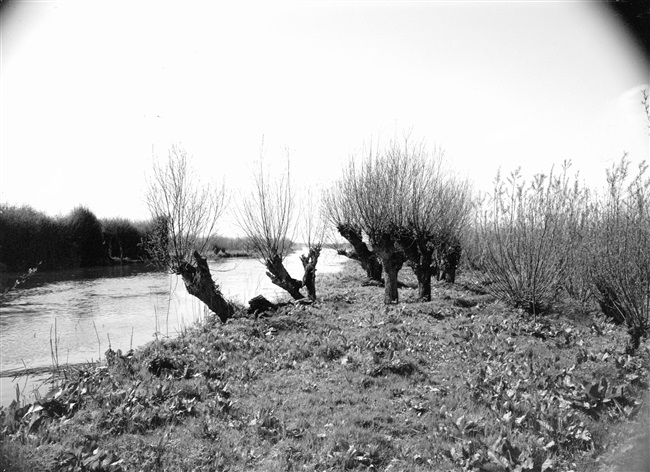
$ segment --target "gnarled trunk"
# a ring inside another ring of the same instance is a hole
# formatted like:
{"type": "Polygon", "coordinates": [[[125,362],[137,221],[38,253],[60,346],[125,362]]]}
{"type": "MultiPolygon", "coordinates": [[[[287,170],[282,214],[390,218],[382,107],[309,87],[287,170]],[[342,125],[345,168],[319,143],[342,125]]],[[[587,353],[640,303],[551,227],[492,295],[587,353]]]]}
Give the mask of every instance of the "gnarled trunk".
{"type": "Polygon", "coordinates": [[[309,248],[309,251],[307,255],[301,255],[300,258],[303,265],[304,271],[302,282],[303,286],[307,289],[309,299],[316,300],[316,267],[321,249],[319,246],[309,248]]]}
{"type": "Polygon", "coordinates": [[[276,254],[270,258],[266,259],[265,264],[267,270],[266,274],[271,279],[272,283],[278,286],[286,291],[296,300],[304,298],[300,291],[303,282],[292,278],[284,266],[282,259],[278,254],[276,254]]]}
{"type": "Polygon", "coordinates": [[[361,231],[349,224],[339,224],[337,228],[339,232],[354,248],[354,253],[347,256],[358,260],[370,279],[382,282],[382,264],[376,254],[368,248],[368,247],[363,241],[361,231]]]}
{"type": "Polygon", "coordinates": [[[418,281],[418,296],[420,300],[425,301],[431,301],[431,280],[433,275],[433,271],[431,266],[420,266],[414,269],[415,274],[418,281]]]}
{"type": "Polygon", "coordinates": [[[431,237],[424,234],[419,234],[407,229],[402,229],[398,234],[398,245],[415,274],[418,281],[418,286],[419,298],[424,301],[431,301],[431,279],[435,271],[433,264],[434,256],[433,258],[434,249],[430,243],[431,237]]]}
{"type": "Polygon", "coordinates": [[[194,251],[193,256],[196,262],[196,267],[186,261],[180,262],[175,268],[175,273],[181,276],[185,285],[187,292],[200,300],[224,322],[228,320],[234,312],[233,306],[225,300],[212,278],[206,259],[200,256],[198,252],[194,251]]]}
{"type": "Polygon", "coordinates": [[[435,253],[433,257],[433,272],[436,276],[437,280],[443,280],[449,283],[455,283],[456,273],[460,260],[462,252],[462,247],[459,238],[454,235],[441,235],[434,243],[435,248],[435,253]]]}
{"type": "Polygon", "coordinates": [[[398,303],[399,299],[398,290],[398,273],[403,264],[403,260],[401,263],[397,258],[392,257],[387,259],[383,258],[382,259],[384,270],[384,303],[387,304],[398,303]]]}
{"type": "Polygon", "coordinates": [[[384,304],[398,303],[399,299],[398,294],[398,273],[406,260],[404,252],[396,245],[396,241],[391,234],[384,233],[379,235],[376,239],[372,241],[374,247],[376,247],[384,269],[384,286],[385,290],[384,299],[384,304]]]}

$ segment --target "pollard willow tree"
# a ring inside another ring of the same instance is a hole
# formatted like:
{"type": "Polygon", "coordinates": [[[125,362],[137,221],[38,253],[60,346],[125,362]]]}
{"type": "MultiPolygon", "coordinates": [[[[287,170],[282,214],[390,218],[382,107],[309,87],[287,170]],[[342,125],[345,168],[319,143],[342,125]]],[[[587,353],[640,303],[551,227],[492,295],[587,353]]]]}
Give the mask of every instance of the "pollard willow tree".
{"type": "Polygon", "coordinates": [[[205,257],[201,255],[205,250],[210,237],[214,233],[225,206],[226,194],[224,185],[218,186],[213,183],[203,183],[190,167],[186,151],[179,146],[173,144],[168,153],[168,160],[164,163],[154,162],[153,176],[149,182],[146,197],[148,207],[156,226],[144,243],[151,259],[160,266],[181,277],[188,293],[199,299],[224,322],[232,316],[234,308],[223,296],[219,288],[214,282],[205,257]]]}
{"type": "Polygon", "coordinates": [[[352,228],[358,241],[364,233],[368,238],[373,251],[378,257],[383,268],[385,293],[384,300],[386,304],[398,302],[398,273],[405,261],[412,267],[418,279],[420,297],[428,301],[431,297],[431,277],[443,266],[448,266],[447,271],[455,270],[460,252],[457,248],[460,233],[465,223],[470,204],[469,186],[464,182],[452,178],[444,163],[442,150],[429,151],[423,143],[415,144],[406,136],[402,141],[393,141],[383,150],[370,148],[358,164],[352,158],[345,167],[341,178],[330,191],[326,203],[326,211],[344,237],[343,229],[352,228]]]}
{"type": "Polygon", "coordinates": [[[306,245],[307,253],[300,256],[300,259],[303,266],[303,277],[302,282],[310,299],[316,300],[316,269],[325,237],[326,229],[326,223],[320,211],[322,205],[321,198],[322,192],[314,193],[311,189],[307,189],[304,193],[303,198],[300,200],[302,209],[300,218],[300,222],[302,227],[301,236],[306,245]]]}
{"type": "Polygon", "coordinates": [[[345,181],[341,182],[323,193],[322,208],[323,219],[329,222],[352,247],[352,251],[340,250],[339,253],[359,262],[370,280],[383,283],[382,273],[383,269],[380,259],[374,251],[370,249],[364,240],[363,231],[354,212],[354,208],[344,188],[345,181]]]}
{"type": "Polygon", "coordinates": [[[406,260],[405,254],[398,246],[399,229],[404,227],[406,220],[406,206],[409,190],[408,179],[414,176],[409,175],[408,161],[402,153],[394,152],[398,146],[394,141],[387,152],[369,148],[359,163],[351,158],[343,171],[343,175],[333,188],[333,193],[341,208],[348,213],[346,222],[350,227],[367,235],[374,252],[381,262],[384,275],[384,303],[389,304],[398,302],[398,273],[406,260]]]}
{"type": "Polygon", "coordinates": [[[322,245],[324,230],[318,230],[322,226],[314,220],[316,213],[312,211],[310,193],[297,204],[295,192],[291,184],[290,161],[287,156],[286,170],[279,176],[269,177],[270,172],[264,168],[263,159],[259,159],[259,167],[254,173],[254,186],[251,192],[242,198],[237,211],[238,225],[248,239],[249,246],[258,256],[266,268],[266,273],[272,283],[289,293],[293,299],[298,300],[305,298],[301,290],[304,286],[307,290],[309,298],[315,300],[316,296],[315,278],[316,268],[322,245]],[[307,254],[301,256],[304,272],[301,280],[293,278],[284,266],[284,261],[293,249],[293,240],[297,232],[300,205],[305,207],[306,211],[302,222],[304,226],[304,236],[307,247],[307,254]]]}
{"type": "Polygon", "coordinates": [[[431,301],[431,280],[434,276],[439,280],[443,279],[451,284],[455,282],[456,269],[460,259],[461,252],[460,241],[462,232],[466,227],[471,206],[471,195],[469,183],[465,180],[454,177],[446,164],[443,151],[437,148],[430,152],[422,143],[412,146],[405,143],[404,147],[391,149],[390,155],[394,159],[395,153],[403,154],[408,163],[409,189],[407,196],[405,224],[399,228],[397,235],[397,244],[405,254],[408,264],[413,270],[418,281],[419,298],[425,301],[431,301]]]}

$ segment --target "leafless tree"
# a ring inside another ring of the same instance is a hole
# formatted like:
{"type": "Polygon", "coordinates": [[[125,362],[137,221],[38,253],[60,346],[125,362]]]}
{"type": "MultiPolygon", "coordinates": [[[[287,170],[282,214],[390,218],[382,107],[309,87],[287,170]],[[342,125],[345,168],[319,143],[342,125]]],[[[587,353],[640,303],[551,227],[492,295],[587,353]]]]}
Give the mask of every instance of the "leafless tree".
{"type": "Polygon", "coordinates": [[[461,256],[460,236],[466,225],[471,204],[471,196],[469,183],[453,176],[444,158],[444,152],[440,149],[429,150],[422,144],[393,150],[407,154],[409,164],[408,171],[410,186],[407,203],[407,215],[405,224],[398,230],[398,244],[403,251],[418,280],[419,297],[427,301],[431,299],[431,279],[434,275],[439,280],[443,279],[451,283],[455,282],[456,269],[461,256]]]}
{"type": "Polygon", "coordinates": [[[431,296],[431,278],[434,273],[443,274],[447,280],[453,282],[460,254],[459,234],[466,220],[470,203],[469,184],[452,177],[445,164],[443,151],[437,149],[430,151],[423,142],[415,143],[407,135],[401,140],[394,140],[383,149],[368,148],[359,163],[352,158],[344,169],[342,177],[329,192],[326,207],[330,219],[337,227],[340,233],[353,244],[357,253],[364,255],[362,263],[370,275],[372,255],[378,257],[383,268],[385,292],[384,301],[388,303],[398,302],[398,286],[397,275],[405,261],[413,268],[418,279],[421,298],[429,300],[431,296]],[[360,243],[365,233],[375,253],[368,254],[369,249],[360,243]]]}
{"type": "Polygon", "coordinates": [[[443,189],[440,196],[439,205],[442,215],[437,224],[437,233],[434,246],[436,251],[437,263],[434,267],[438,280],[444,280],[450,283],[455,283],[456,271],[460,261],[462,248],[461,243],[468,228],[470,216],[473,208],[473,198],[471,185],[467,180],[449,176],[442,181],[443,189]]]}
{"type": "Polygon", "coordinates": [[[316,269],[325,237],[326,229],[326,224],[320,211],[321,205],[320,198],[323,192],[317,192],[308,187],[301,198],[302,208],[301,215],[299,224],[302,228],[301,236],[306,246],[307,253],[300,256],[304,271],[302,282],[307,291],[309,299],[316,300],[316,269]]]}
{"type": "Polygon", "coordinates": [[[381,262],[373,250],[369,248],[364,239],[362,229],[358,223],[354,208],[349,197],[346,180],[342,179],[324,193],[322,212],[326,220],[335,227],[339,234],[349,242],[353,249],[352,251],[340,250],[339,253],[359,262],[369,279],[379,282],[383,282],[382,274],[383,270],[381,262]]]}
{"type": "Polygon", "coordinates": [[[201,255],[210,236],[215,232],[218,221],[224,209],[226,196],[224,185],[218,186],[211,183],[203,184],[190,167],[186,151],[179,146],[173,145],[169,151],[166,163],[154,163],[153,176],[148,183],[146,198],[150,213],[157,226],[150,234],[146,245],[149,254],[158,264],[175,274],[180,275],[188,292],[199,299],[224,322],[233,315],[233,307],[226,301],[212,278],[206,258],[201,255]]]}
{"type": "Polygon", "coordinates": [[[310,205],[305,205],[306,199],[301,200],[304,211],[304,230],[309,252],[301,257],[304,273],[302,280],[294,279],[285,268],[284,261],[293,248],[293,241],[299,225],[299,216],[300,205],[296,203],[296,193],[291,183],[290,161],[287,155],[286,170],[276,178],[269,177],[261,157],[258,168],[254,173],[254,187],[250,194],[243,197],[237,210],[237,218],[239,226],[249,240],[250,247],[260,258],[267,270],[267,275],[273,283],[286,291],[296,300],[304,298],[300,290],[305,285],[310,298],[315,299],[315,279],[316,267],[322,244],[323,232],[319,230],[310,205]]]}
{"type": "Polygon", "coordinates": [[[369,147],[359,163],[352,158],[348,163],[338,184],[338,195],[346,200],[343,208],[349,209],[350,226],[358,228],[367,235],[374,251],[382,263],[384,274],[385,304],[398,302],[398,284],[397,275],[406,260],[405,253],[397,246],[398,229],[403,227],[406,222],[409,187],[408,160],[403,153],[397,152],[398,144],[394,141],[385,152],[369,147]]]}

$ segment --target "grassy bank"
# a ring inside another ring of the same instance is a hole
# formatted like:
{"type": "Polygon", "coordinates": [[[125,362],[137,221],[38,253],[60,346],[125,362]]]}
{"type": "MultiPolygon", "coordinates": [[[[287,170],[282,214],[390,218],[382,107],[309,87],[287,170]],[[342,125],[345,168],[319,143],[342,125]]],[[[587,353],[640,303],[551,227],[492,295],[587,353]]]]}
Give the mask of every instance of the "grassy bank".
{"type": "MultiPolygon", "coordinates": [[[[321,301],[313,306],[287,306],[271,317],[254,320],[242,316],[225,324],[209,321],[186,331],[178,338],[153,343],[133,353],[111,355],[105,364],[71,370],[49,398],[32,405],[2,409],[2,470],[232,470],[383,470],[426,471],[430,470],[545,471],[644,470],[650,459],[648,444],[648,363],[650,352],[647,339],[635,357],[625,354],[627,335],[624,329],[565,306],[535,322],[532,317],[491,299],[472,274],[461,274],[458,285],[435,284],[432,303],[416,302],[417,289],[401,289],[399,306],[383,306],[383,288],[361,285],[364,273],[350,262],[341,273],[320,276],[321,301]]],[[[406,269],[399,275],[408,284],[414,282],[406,269]]]]}

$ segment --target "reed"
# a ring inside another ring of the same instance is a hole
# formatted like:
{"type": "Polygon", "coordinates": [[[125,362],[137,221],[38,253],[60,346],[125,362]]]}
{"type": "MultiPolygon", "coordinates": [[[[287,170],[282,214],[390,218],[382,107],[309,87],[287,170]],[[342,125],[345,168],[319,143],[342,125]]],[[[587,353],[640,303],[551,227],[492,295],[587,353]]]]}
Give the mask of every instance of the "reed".
{"type": "Polygon", "coordinates": [[[97,328],[96,327],[95,321],[93,319],[93,325],[96,335],[98,343],[98,361],[100,361],[102,356],[101,355],[101,343],[97,328]]]}
{"type": "Polygon", "coordinates": [[[54,336],[52,336],[52,325],[50,331],[50,340],[49,338],[51,354],[52,367],[54,371],[58,371],[60,367],[59,362],[59,356],[58,352],[59,344],[59,339],[57,331],[57,320],[56,317],[53,326],[54,332],[54,336]]]}

